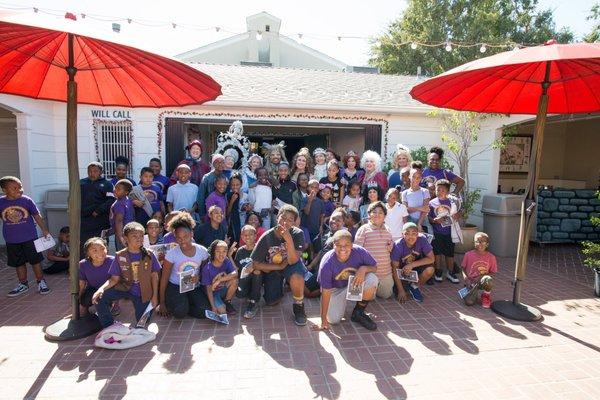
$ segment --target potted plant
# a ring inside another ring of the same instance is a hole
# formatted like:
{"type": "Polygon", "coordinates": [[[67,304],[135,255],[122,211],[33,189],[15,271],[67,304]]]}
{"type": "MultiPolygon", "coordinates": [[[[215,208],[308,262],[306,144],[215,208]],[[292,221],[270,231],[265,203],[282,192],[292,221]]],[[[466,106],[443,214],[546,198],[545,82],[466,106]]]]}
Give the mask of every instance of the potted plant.
{"type": "Polygon", "coordinates": [[[463,233],[463,242],[456,245],[455,251],[462,253],[474,249],[474,236],[477,231],[477,226],[467,222],[469,217],[475,210],[476,205],[481,198],[481,189],[472,187],[469,178],[469,164],[472,159],[483,153],[492,149],[499,149],[505,146],[512,133],[506,130],[500,138],[495,140],[490,144],[476,151],[471,150],[478,140],[482,121],[497,115],[468,112],[462,112],[451,110],[443,113],[437,110],[429,113],[429,116],[438,118],[442,131],[441,139],[448,149],[448,157],[458,166],[458,173],[465,181],[461,196],[463,214],[460,223],[463,233]]]}
{"type": "MultiPolygon", "coordinates": [[[[600,297],[600,243],[596,242],[586,241],[582,243],[583,247],[582,251],[585,256],[584,261],[584,265],[590,267],[594,272],[594,290],[595,296],[600,297]]],[[[592,217],[591,221],[594,226],[600,226],[600,217],[592,217]]],[[[596,193],[600,200],[600,191],[596,193]]]]}

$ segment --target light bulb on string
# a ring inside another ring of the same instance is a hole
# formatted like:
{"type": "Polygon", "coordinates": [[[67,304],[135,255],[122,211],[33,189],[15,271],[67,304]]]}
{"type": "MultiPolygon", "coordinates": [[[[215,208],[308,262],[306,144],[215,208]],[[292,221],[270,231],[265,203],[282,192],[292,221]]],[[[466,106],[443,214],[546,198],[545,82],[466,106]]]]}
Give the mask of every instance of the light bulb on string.
{"type": "Polygon", "coordinates": [[[221,28],[219,27],[215,27],[215,31],[218,33],[219,32],[221,28]]]}
{"type": "Polygon", "coordinates": [[[417,43],[413,42],[410,44],[410,46],[412,50],[416,50],[417,48],[417,43]]]}
{"type": "Polygon", "coordinates": [[[447,42],[445,48],[445,49],[447,52],[451,52],[452,51],[452,47],[450,42],[447,42]]]}
{"type": "Polygon", "coordinates": [[[487,49],[485,45],[486,44],[482,44],[479,50],[481,53],[485,53],[487,49]]]}
{"type": "Polygon", "coordinates": [[[261,39],[262,41],[262,33],[261,31],[257,31],[256,36],[256,40],[260,41],[261,39]]]}

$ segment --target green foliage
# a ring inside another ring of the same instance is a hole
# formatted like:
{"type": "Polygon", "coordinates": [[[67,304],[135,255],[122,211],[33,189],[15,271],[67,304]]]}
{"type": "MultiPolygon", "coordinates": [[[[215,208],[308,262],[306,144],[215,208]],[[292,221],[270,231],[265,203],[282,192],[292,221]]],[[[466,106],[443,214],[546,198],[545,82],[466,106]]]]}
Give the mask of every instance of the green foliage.
{"type": "Polygon", "coordinates": [[[591,30],[584,38],[585,41],[591,43],[600,41],[600,3],[595,3],[590,10],[590,15],[586,19],[589,21],[594,21],[594,25],[591,30]]]}
{"type": "MultiPolygon", "coordinates": [[[[586,241],[582,243],[583,248],[582,251],[585,256],[584,261],[584,265],[594,269],[600,269],[600,243],[595,243],[590,241],[586,241]]],[[[596,226],[600,226],[600,217],[592,217],[591,222],[596,226]]],[[[596,194],[599,200],[600,198],[600,190],[596,194]]]]}
{"type": "Polygon", "coordinates": [[[462,203],[463,217],[464,223],[475,209],[475,205],[481,198],[481,189],[478,188],[474,190],[463,190],[464,198],[462,203]]]}
{"type": "Polygon", "coordinates": [[[481,53],[479,43],[495,44],[512,42],[518,44],[540,44],[552,38],[562,43],[573,42],[574,36],[570,30],[557,31],[554,20],[552,10],[538,10],[538,0],[480,0],[475,3],[470,0],[408,0],[407,8],[403,14],[389,25],[387,32],[374,40],[371,49],[371,64],[380,68],[383,73],[394,74],[417,74],[417,66],[421,66],[423,75],[432,76],[472,60],[508,50],[506,47],[499,48],[487,47],[486,53],[481,53]],[[442,46],[429,47],[421,46],[414,50],[401,44],[413,41],[423,43],[442,43],[449,41],[475,44],[469,47],[454,47],[450,53],[442,46]]]}

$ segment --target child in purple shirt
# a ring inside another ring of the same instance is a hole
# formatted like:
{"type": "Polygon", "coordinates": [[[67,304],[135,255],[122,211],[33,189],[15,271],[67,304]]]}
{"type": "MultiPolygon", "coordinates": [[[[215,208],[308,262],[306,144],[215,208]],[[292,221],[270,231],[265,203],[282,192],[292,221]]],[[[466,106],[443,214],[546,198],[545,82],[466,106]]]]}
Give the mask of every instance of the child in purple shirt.
{"type": "Polygon", "coordinates": [[[135,221],[145,226],[148,221],[153,218],[156,219],[162,219],[165,213],[165,206],[163,200],[163,193],[161,188],[153,183],[153,179],[154,177],[152,169],[148,167],[144,167],[141,171],[140,176],[140,184],[143,191],[144,195],[152,207],[152,214],[150,217],[143,207],[144,201],[136,200],[133,201],[135,208],[135,221]]]}
{"type": "Polygon", "coordinates": [[[8,297],[15,297],[29,290],[27,275],[26,263],[31,264],[38,283],[38,293],[47,295],[50,291],[43,276],[41,264],[43,260],[42,254],[37,252],[34,242],[38,237],[35,224],[39,225],[44,237],[49,236],[49,232],[42,218],[36,205],[31,198],[23,195],[22,183],[18,178],[11,176],[0,177],[0,187],[6,195],[0,198],[0,216],[2,220],[2,228],[7,250],[7,262],[8,266],[15,268],[19,284],[8,293],[8,297]]]}
{"type": "Polygon", "coordinates": [[[228,257],[228,247],[226,242],[221,240],[215,240],[210,245],[208,251],[210,256],[210,260],[202,270],[202,278],[201,282],[204,286],[213,312],[220,314],[235,314],[236,311],[231,302],[237,290],[238,285],[237,274],[237,269],[228,257]]]}
{"type": "MultiPolygon", "coordinates": [[[[216,205],[225,213],[225,210],[227,210],[227,201],[225,193],[227,189],[228,183],[226,176],[221,175],[216,178],[214,186],[215,190],[208,195],[205,201],[206,210],[208,210],[211,206],[216,205]]],[[[221,224],[227,227],[227,218],[223,218],[221,224]]],[[[207,214],[205,217],[205,222],[209,222],[209,217],[207,214]]]]}
{"type": "Polygon", "coordinates": [[[115,247],[117,251],[125,247],[126,243],[123,234],[123,227],[130,222],[134,221],[134,206],[128,195],[131,191],[133,187],[128,180],[122,179],[116,183],[114,190],[114,194],[117,199],[112,205],[110,209],[109,216],[110,225],[115,237],[115,247]]]}
{"type": "Polygon", "coordinates": [[[79,292],[80,304],[82,311],[82,315],[88,314],[89,308],[92,304],[92,298],[94,293],[110,278],[109,269],[115,257],[107,255],[107,248],[103,239],[95,237],[87,240],[83,247],[86,257],[79,262],[79,292]]]}
{"type": "Polygon", "coordinates": [[[114,320],[110,310],[111,304],[115,301],[123,298],[130,299],[134,305],[136,320],[140,320],[150,302],[155,309],[158,305],[158,277],[161,267],[156,257],[143,247],[145,228],[137,222],[130,222],[122,229],[127,248],[117,252],[113,261],[108,270],[110,277],[94,294],[91,302],[95,304],[100,323],[104,328],[113,324],[114,320]]]}

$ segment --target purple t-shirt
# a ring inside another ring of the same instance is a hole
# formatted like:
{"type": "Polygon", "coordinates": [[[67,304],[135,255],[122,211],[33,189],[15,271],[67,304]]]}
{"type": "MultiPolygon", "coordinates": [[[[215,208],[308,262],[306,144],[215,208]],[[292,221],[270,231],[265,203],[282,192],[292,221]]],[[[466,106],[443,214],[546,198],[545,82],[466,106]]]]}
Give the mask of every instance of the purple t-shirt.
{"type": "Polygon", "coordinates": [[[395,242],[391,255],[391,260],[394,262],[399,262],[401,268],[410,263],[425,257],[429,253],[433,250],[425,235],[419,233],[417,240],[412,248],[409,248],[406,243],[405,239],[401,238],[395,242]]]}
{"type": "Polygon", "coordinates": [[[116,215],[121,214],[123,215],[123,226],[130,222],[134,221],[134,206],[131,200],[126,196],[122,198],[115,201],[111,206],[109,216],[110,224],[114,233],[115,231],[115,219],[116,215]]]}
{"type": "MultiPolygon", "coordinates": [[[[206,198],[205,202],[207,213],[205,217],[205,221],[208,222],[209,220],[208,209],[213,205],[218,206],[222,210],[224,217],[227,209],[227,200],[225,194],[218,193],[217,191],[213,191],[206,198]]],[[[223,218],[222,225],[227,225],[227,221],[226,218],[223,218]]]]}
{"type": "Polygon", "coordinates": [[[176,240],[175,239],[173,232],[169,232],[163,236],[163,244],[166,244],[175,243],[176,240]]]}
{"type": "Polygon", "coordinates": [[[360,266],[376,266],[376,261],[366,249],[358,245],[353,245],[349,258],[346,262],[340,262],[338,259],[334,249],[327,252],[323,257],[320,264],[317,280],[319,282],[322,289],[343,288],[347,286],[349,275],[354,275],[360,266]]]}
{"type": "Polygon", "coordinates": [[[152,207],[153,212],[160,211],[160,205],[163,200],[163,194],[161,189],[157,184],[152,184],[148,186],[141,186],[142,189],[147,200],[148,200],[152,207]]]}
{"type": "Polygon", "coordinates": [[[330,200],[326,200],[328,201],[323,201],[324,205],[324,213],[325,217],[330,217],[335,209],[335,204],[330,200]]]}
{"type": "Polygon", "coordinates": [[[427,167],[423,171],[422,177],[421,186],[427,188],[429,183],[434,184],[438,180],[445,179],[451,182],[455,179],[457,175],[456,175],[451,171],[447,169],[439,169],[433,170],[427,167]]]}
{"type": "Polygon", "coordinates": [[[163,175],[159,174],[160,175],[155,175],[153,179],[153,185],[155,185],[159,187],[162,191],[163,195],[166,195],[168,187],[170,183],[170,182],[169,178],[163,175]]]}
{"type": "Polygon", "coordinates": [[[96,289],[103,285],[110,277],[109,269],[114,261],[114,256],[108,255],[105,259],[102,265],[98,266],[94,266],[89,260],[85,259],[80,261],[79,266],[79,281],[86,281],[89,286],[96,289]]]}
{"type": "MultiPolygon", "coordinates": [[[[133,273],[133,283],[129,291],[132,295],[137,296],[141,296],[141,291],[138,278],[138,270],[140,266],[141,253],[135,253],[127,252],[133,273]]],[[[115,257],[108,271],[110,276],[121,276],[122,272],[119,262],[118,257],[115,257]]],[[[161,267],[156,257],[153,253],[149,253],[151,260],[151,271],[156,272],[160,271],[161,267]]]]}
{"type": "Polygon", "coordinates": [[[9,199],[5,196],[0,197],[0,213],[3,224],[3,235],[6,243],[14,244],[26,242],[37,239],[38,237],[34,221],[33,216],[39,215],[39,211],[36,205],[30,197],[23,195],[16,199],[9,199]]]}
{"type": "MultiPolygon", "coordinates": [[[[220,273],[224,272],[225,274],[229,274],[236,270],[232,262],[227,258],[226,258],[223,263],[220,267],[215,267],[212,261],[207,263],[202,270],[202,276],[201,283],[206,286],[211,285],[215,277],[220,273]]],[[[215,290],[220,289],[224,284],[220,284],[215,290]]]]}
{"type": "Polygon", "coordinates": [[[451,235],[451,219],[450,215],[451,207],[451,201],[448,199],[440,200],[439,198],[435,198],[429,202],[429,206],[430,210],[428,214],[430,218],[436,218],[443,215],[447,215],[448,217],[443,219],[442,223],[432,223],[434,233],[446,235],[451,235]]]}

